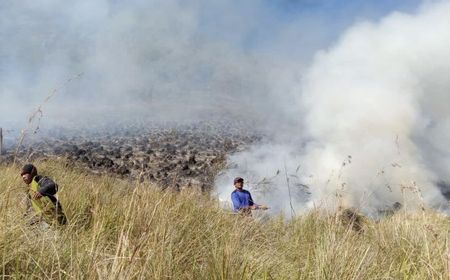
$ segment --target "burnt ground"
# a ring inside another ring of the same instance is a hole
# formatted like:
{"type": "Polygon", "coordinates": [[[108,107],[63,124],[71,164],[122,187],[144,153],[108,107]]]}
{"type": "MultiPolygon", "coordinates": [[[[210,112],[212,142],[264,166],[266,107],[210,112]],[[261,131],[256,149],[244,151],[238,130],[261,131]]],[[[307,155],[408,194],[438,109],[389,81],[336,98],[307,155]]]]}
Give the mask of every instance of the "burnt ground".
{"type": "MultiPolygon", "coordinates": [[[[212,188],[215,177],[226,165],[226,155],[242,149],[262,138],[258,133],[252,132],[244,125],[224,123],[212,123],[203,122],[194,124],[176,125],[172,124],[156,125],[138,125],[123,127],[104,127],[88,131],[82,129],[70,130],[62,128],[40,132],[38,136],[28,136],[29,140],[23,143],[18,158],[22,162],[30,161],[58,156],[65,158],[71,163],[76,164],[92,172],[102,174],[109,174],[123,178],[127,178],[153,182],[164,188],[170,187],[178,189],[185,187],[198,187],[204,190],[212,188]]],[[[11,146],[2,160],[7,161],[12,161],[14,156],[14,150],[11,146]]]]}

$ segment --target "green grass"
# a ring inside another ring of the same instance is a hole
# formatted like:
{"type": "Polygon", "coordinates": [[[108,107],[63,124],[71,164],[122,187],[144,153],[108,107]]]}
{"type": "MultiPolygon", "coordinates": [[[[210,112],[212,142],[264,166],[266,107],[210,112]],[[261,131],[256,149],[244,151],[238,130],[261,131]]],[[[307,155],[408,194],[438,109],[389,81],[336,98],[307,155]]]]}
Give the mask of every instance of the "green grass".
{"type": "Polygon", "coordinates": [[[205,279],[450,279],[449,239],[450,219],[430,211],[422,211],[412,214],[400,213],[377,222],[366,219],[363,232],[356,232],[341,223],[338,215],[324,215],[316,211],[289,221],[276,217],[265,221],[233,215],[219,207],[218,202],[207,195],[192,190],[179,193],[163,191],[152,185],[87,174],[75,168],[67,169],[63,161],[38,162],[38,170],[56,180],[60,187],[59,196],[70,222],[65,228],[44,231],[28,227],[22,217],[24,210],[22,202],[26,188],[18,174],[18,168],[7,166],[0,167],[0,212],[1,225],[0,234],[1,262],[0,273],[5,278],[34,279],[205,279]]]}

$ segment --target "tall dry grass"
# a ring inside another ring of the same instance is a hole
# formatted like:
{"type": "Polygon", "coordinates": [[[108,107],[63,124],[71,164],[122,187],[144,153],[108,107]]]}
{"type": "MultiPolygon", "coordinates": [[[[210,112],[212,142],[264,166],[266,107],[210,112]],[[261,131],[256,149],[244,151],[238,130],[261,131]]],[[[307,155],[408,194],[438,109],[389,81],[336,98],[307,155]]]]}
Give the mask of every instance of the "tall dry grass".
{"type": "Polygon", "coordinates": [[[28,227],[22,216],[24,209],[21,202],[24,196],[25,188],[19,176],[17,167],[7,166],[0,167],[0,220],[1,276],[8,279],[203,279],[450,279],[449,239],[450,219],[429,211],[412,214],[400,213],[377,222],[366,220],[363,232],[356,232],[341,223],[337,215],[324,215],[313,212],[290,221],[277,217],[265,221],[233,215],[219,207],[218,203],[207,195],[193,191],[173,192],[160,190],[154,186],[86,174],[75,168],[67,167],[64,161],[38,162],[38,168],[41,172],[54,178],[60,185],[59,195],[70,223],[64,228],[44,229],[28,227]]]}

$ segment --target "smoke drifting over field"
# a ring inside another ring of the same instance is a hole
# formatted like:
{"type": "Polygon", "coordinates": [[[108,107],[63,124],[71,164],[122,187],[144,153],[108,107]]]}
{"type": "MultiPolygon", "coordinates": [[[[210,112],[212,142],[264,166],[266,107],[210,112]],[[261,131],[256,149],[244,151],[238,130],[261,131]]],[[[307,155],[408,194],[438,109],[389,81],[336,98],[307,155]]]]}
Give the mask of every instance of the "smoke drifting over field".
{"type": "Polygon", "coordinates": [[[26,120],[27,115],[56,87],[71,77],[83,72],[83,77],[67,85],[47,106],[45,124],[65,122],[75,124],[86,121],[97,122],[145,118],[164,120],[198,119],[206,116],[261,119],[269,108],[273,108],[275,99],[268,97],[272,93],[270,77],[275,78],[272,59],[261,53],[252,50],[251,44],[244,42],[267,26],[275,25],[274,18],[265,19],[263,5],[251,0],[246,4],[239,1],[142,1],[76,1],[69,3],[54,1],[7,1],[0,2],[0,45],[1,94],[0,117],[2,123],[26,120]]]}
{"type": "MultiPolygon", "coordinates": [[[[266,1],[178,1],[174,0],[140,1],[76,1],[69,3],[50,0],[30,1],[0,1],[0,125],[18,130],[28,115],[54,88],[82,72],[83,76],[67,84],[44,107],[44,126],[63,126],[151,120],[168,121],[215,119],[253,122],[255,129],[264,131],[272,139],[229,157],[231,169],[217,179],[217,191],[222,199],[229,200],[232,178],[239,175],[248,179],[257,199],[270,205],[273,212],[299,213],[311,206],[323,203],[332,206],[337,193],[345,205],[360,207],[370,213],[406,199],[411,206],[420,204],[418,188],[427,206],[440,207],[446,203],[435,184],[449,181],[449,114],[447,110],[450,66],[450,5],[448,1],[428,2],[417,12],[397,12],[378,20],[383,11],[361,4],[333,11],[333,15],[307,11],[287,18],[266,1]]],[[[281,1],[285,3],[334,3],[346,1],[281,1]]]]}
{"type": "MultiPolygon", "coordinates": [[[[79,73],[83,73],[82,77],[64,87],[46,106],[43,125],[60,124],[94,123],[107,121],[144,119],[175,120],[196,119],[208,117],[258,120],[261,124],[274,119],[278,122],[292,118],[285,111],[292,98],[288,91],[293,80],[297,80],[315,51],[336,38],[339,32],[360,16],[377,18],[384,10],[374,8],[361,12],[365,4],[352,5],[333,12],[336,19],[330,20],[328,14],[317,11],[300,13],[297,17],[288,17],[276,6],[284,4],[288,10],[290,1],[281,1],[278,5],[263,1],[195,0],[190,1],[168,0],[138,1],[93,1],[83,0],[66,3],[51,0],[23,1],[3,0],[0,4],[0,117],[1,124],[25,121],[30,112],[55,88],[79,73]]],[[[332,1],[316,1],[316,3],[332,3],[332,1]]]]}
{"type": "MultiPolygon", "coordinates": [[[[367,22],[357,24],[348,30],[331,49],[318,53],[311,67],[306,72],[297,96],[298,116],[303,126],[278,133],[291,135],[295,143],[271,145],[256,148],[231,157],[237,166],[218,180],[218,186],[224,186],[236,173],[247,176],[258,200],[272,205],[275,210],[301,212],[309,206],[318,205],[335,206],[336,200],[346,206],[361,207],[367,213],[376,214],[376,210],[387,208],[399,201],[413,207],[420,206],[423,202],[426,206],[447,208],[447,203],[436,184],[443,181],[449,182],[450,169],[449,126],[450,78],[450,2],[426,4],[417,15],[394,13],[377,23],[367,22]],[[309,201],[305,200],[306,191],[311,192],[309,201]],[[310,186],[308,191],[304,190],[304,185],[310,186]],[[262,177],[268,178],[261,182],[262,177]]],[[[228,199],[229,194],[219,187],[222,198],[228,199]]]]}

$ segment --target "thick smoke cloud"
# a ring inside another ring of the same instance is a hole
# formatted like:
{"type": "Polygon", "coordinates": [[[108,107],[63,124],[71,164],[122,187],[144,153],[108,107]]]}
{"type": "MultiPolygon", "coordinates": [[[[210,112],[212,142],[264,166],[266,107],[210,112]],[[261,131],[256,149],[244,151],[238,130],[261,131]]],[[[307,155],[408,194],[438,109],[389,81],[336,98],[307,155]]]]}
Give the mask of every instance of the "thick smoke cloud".
{"type": "Polygon", "coordinates": [[[144,119],[175,120],[196,119],[208,117],[258,120],[261,125],[267,122],[277,123],[290,118],[285,109],[292,96],[284,93],[293,79],[297,79],[314,52],[336,38],[340,31],[360,17],[376,17],[384,12],[381,8],[364,9],[363,4],[336,5],[333,1],[313,1],[319,5],[343,7],[332,12],[338,19],[330,20],[328,12],[321,12],[308,1],[281,1],[276,4],[270,1],[199,0],[181,1],[177,0],[129,1],[105,0],[95,1],[81,0],[68,3],[54,0],[22,1],[4,0],[0,3],[0,117],[2,126],[14,124],[22,126],[27,117],[53,89],[81,72],[83,76],[61,88],[59,94],[45,105],[43,125],[63,124],[67,127],[71,124],[103,122],[108,121],[144,119]]]}
{"type": "Polygon", "coordinates": [[[324,206],[333,209],[338,206],[359,208],[369,214],[376,215],[378,210],[388,208],[398,201],[410,208],[425,206],[447,209],[447,203],[437,185],[449,181],[450,134],[448,130],[450,118],[448,106],[450,99],[450,52],[450,2],[426,3],[418,14],[394,13],[378,22],[361,22],[350,28],[333,47],[318,53],[297,90],[297,116],[300,125],[278,133],[290,136],[291,140],[254,148],[231,157],[236,166],[218,180],[218,191],[221,199],[228,200],[227,183],[236,173],[247,176],[258,200],[272,205],[274,211],[291,212],[300,212],[312,206],[324,206]],[[309,187],[307,192],[304,188],[305,184],[309,187]]]}
{"type": "Polygon", "coordinates": [[[241,4],[237,10],[229,1],[218,1],[214,5],[204,1],[76,1],[69,3],[49,1],[2,1],[0,9],[0,36],[2,43],[0,48],[1,92],[0,119],[4,122],[26,119],[27,115],[56,87],[79,73],[83,73],[82,77],[68,84],[46,106],[47,124],[64,120],[70,123],[84,122],[87,116],[92,120],[133,120],[137,117],[167,120],[193,119],[211,115],[223,116],[229,113],[242,117],[243,107],[251,117],[267,109],[268,102],[264,96],[269,94],[269,80],[270,60],[261,55],[247,53],[241,42],[256,25],[263,12],[257,3],[241,4]],[[226,28],[208,25],[210,11],[218,11],[235,18],[225,19],[215,24],[232,25],[226,28]],[[217,30],[223,32],[223,37],[213,35],[217,30]],[[230,29],[240,30],[240,31],[232,33],[230,29]]]}
{"type": "Polygon", "coordinates": [[[402,199],[402,186],[419,185],[426,201],[431,205],[441,204],[442,199],[434,185],[441,181],[448,181],[448,166],[446,98],[448,65],[448,6],[445,2],[424,7],[419,14],[396,13],[378,22],[378,18],[389,8],[412,9],[402,4],[397,7],[386,5],[397,1],[352,1],[273,1],[193,0],[115,1],[111,0],[62,2],[52,0],[22,1],[2,0],[0,6],[0,126],[15,130],[17,136],[30,114],[55,87],[60,90],[43,108],[44,118],[41,126],[63,126],[125,122],[132,123],[138,119],[167,121],[214,119],[255,122],[254,128],[266,132],[272,140],[230,157],[233,168],[218,180],[218,191],[221,197],[228,199],[230,190],[229,179],[236,175],[246,176],[257,190],[255,196],[271,205],[274,211],[301,213],[311,203],[335,196],[336,189],[342,192],[347,204],[375,209],[402,199]],[[340,33],[354,22],[358,22],[334,43],[340,33]],[[82,72],[81,77],[63,86],[64,82],[82,72]],[[312,61],[313,53],[325,48],[312,61]]]}

